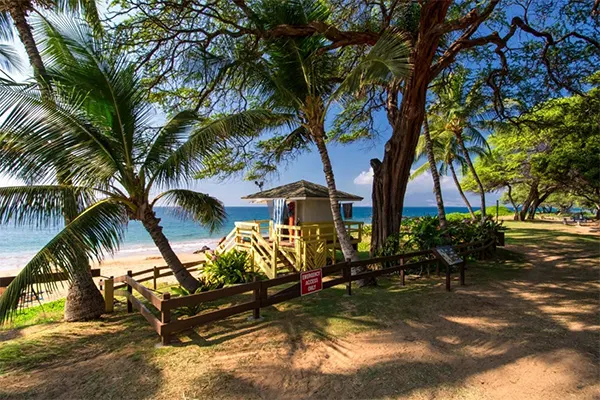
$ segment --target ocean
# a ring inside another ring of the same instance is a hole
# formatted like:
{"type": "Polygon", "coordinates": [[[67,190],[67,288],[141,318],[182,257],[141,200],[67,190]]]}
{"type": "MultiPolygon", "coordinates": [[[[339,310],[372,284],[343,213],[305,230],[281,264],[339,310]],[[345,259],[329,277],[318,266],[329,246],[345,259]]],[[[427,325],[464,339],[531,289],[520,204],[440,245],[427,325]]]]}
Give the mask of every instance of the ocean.
{"type": "MultiPolygon", "coordinates": [[[[255,206],[245,207],[226,207],[228,218],[223,227],[212,233],[203,227],[191,221],[183,221],[176,216],[167,208],[157,208],[157,215],[162,219],[161,224],[164,228],[164,232],[176,252],[192,252],[205,246],[214,247],[221,238],[229,233],[234,226],[234,221],[246,221],[269,218],[267,208],[255,206]]],[[[23,267],[35,253],[40,250],[61,228],[37,229],[33,227],[0,226],[0,270],[10,270],[23,267]]],[[[138,221],[131,221],[128,226],[124,240],[119,251],[114,257],[120,257],[138,255],[151,255],[159,254],[149,235],[138,221]]],[[[434,207],[406,207],[403,215],[410,217],[428,215],[436,215],[438,210],[434,207]]],[[[372,207],[354,207],[352,220],[371,223],[372,207]]],[[[465,207],[447,207],[447,212],[468,212],[465,207]]]]}

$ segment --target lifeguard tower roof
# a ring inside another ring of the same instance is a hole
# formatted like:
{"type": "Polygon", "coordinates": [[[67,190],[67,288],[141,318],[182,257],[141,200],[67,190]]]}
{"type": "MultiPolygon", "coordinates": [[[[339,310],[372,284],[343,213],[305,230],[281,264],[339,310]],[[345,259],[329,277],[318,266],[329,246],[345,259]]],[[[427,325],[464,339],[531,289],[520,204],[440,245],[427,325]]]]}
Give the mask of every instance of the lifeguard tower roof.
{"type": "MultiPolygon", "coordinates": [[[[254,202],[260,202],[267,201],[279,198],[283,198],[287,200],[306,200],[329,199],[328,187],[303,180],[295,182],[245,196],[241,199],[250,200],[254,202]]],[[[337,190],[336,195],[338,201],[350,202],[363,200],[362,197],[337,190]]]]}

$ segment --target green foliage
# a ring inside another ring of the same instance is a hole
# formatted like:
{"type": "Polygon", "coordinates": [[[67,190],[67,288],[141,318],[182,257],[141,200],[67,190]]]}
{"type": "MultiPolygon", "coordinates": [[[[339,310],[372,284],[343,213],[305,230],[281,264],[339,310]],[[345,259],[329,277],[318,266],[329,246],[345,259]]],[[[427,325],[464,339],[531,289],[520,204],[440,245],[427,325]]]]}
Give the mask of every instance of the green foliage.
{"type": "Polygon", "coordinates": [[[221,287],[234,284],[246,283],[253,281],[255,274],[249,271],[249,258],[247,253],[243,251],[231,250],[229,252],[216,256],[205,265],[202,274],[202,279],[206,285],[213,287],[221,287]]]}
{"type": "MultiPolygon", "coordinates": [[[[204,306],[201,302],[200,304],[192,305],[178,308],[174,310],[176,314],[183,316],[193,316],[199,313],[204,309],[204,306]]],[[[171,292],[178,297],[186,296],[197,293],[201,292],[203,288],[198,288],[195,292],[191,292],[181,286],[177,286],[175,287],[171,287],[171,292]]]]}

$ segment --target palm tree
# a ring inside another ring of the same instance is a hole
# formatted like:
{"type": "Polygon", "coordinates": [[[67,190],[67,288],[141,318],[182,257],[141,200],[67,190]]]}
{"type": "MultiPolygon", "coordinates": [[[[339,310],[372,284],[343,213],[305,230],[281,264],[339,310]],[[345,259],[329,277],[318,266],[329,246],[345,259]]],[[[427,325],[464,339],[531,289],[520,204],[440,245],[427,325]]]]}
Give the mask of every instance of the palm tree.
{"type": "MultiPolygon", "coordinates": [[[[206,194],[175,187],[188,181],[203,167],[203,156],[212,154],[234,132],[238,135],[250,134],[270,123],[281,124],[283,118],[261,110],[248,111],[198,125],[194,112],[184,111],[177,113],[158,129],[149,125],[153,116],[144,87],[125,55],[111,57],[102,43],[94,39],[89,27],[79,24],[55,28],[48,24],[44,53],[49,58],[47,73],[54,87],[48,102],[37,88],[26,90],[5,84],[0,86],[0,172],[27,179],[33,185],[0,188],[0,223],[55,225],[61,223],[63,214],[75,215],[28,263],[0,298],[0,321],[5,319],[17,307],[20,294],[54,269],[66,272],[74,284],[89,275],[88,258],[101,260],[104,254],[117,249],[128,220],[141,221],[180,284],[192,293],[200,283],[185,269],[166,238],[155,212],[157,204],[177,206],[180,213],[212,228],[217,227],[225,218],[224,206],[218,200],[206,194]],[[56,183],[57,175],[69,181],[71,185],[56,183]]],[[[78,296],[91,297],[99,291],[92,285],[80,282],[78,296]]],[[[87,310],[91,319],[97,310],[87,310]]]]}
{"type": "Polygon", "coordinates": [[[442,193],[439,175],[434,148],[429,127],[428,118],[427,113],[423,123],[423,132],[419,140],[416,150],[415,161],[417,162],[426,155],[434,186],[433,185],[433,190],[436,198],[436,202],[438,210],[438,216],[441,230],[445,230],[446,226],[446,219],[442,193]]]}
{"type": "MultiPolygon", "coordinates": [[[[428,130],[434,157],[439,166],[439,173],[442,175],[451,175],[459,193],[469,211],[473,221],[477,218],[462,188],[456,172],[455,165],[459,166],[462,175],[466,175],[469,170],[466,159],[463,151],[460,147],[454,134],[444,129],[445,120],[441,117],[431,113],[428,117],[428,121],[431,125],[428,130]]],[[[487,154],[487,149],[474,143],[467,135],[464,142],[471,143],[466,149],[467,153],[471,155],[483,156],[487,154]]],[[[417,160],[427,154],[427,146],[425,134],[419,140],[416,156],[417,160]]],[[[425,163],[415,170],[410,178],[413,179],[426,171],[432,169],[430,163],[425,163]]]]}
{"type": "Polygon", "coordinates": [[[462,153],[464,160],[478,187],[481,200],[481,215],[486,216],[485,191],[483,185],[475,169],[465,142],[467,137],[477,146],[490,149],[484,137],[477,127],[483,124],[483,117],[486,112],[486,101],[481,89],[481,82],[475,83],[469,88],[468,71],[463,68],[459,68],[454,72],[449,74],[446,80],[441,80],[433,89],[438,98],[432,109],[446,120],[444,129],[452,133],[455,137],[459,148],[462,153]]]}
{"type": "MultiPolygon", "coordinates": [[[[289,39],[273,39],[268,42],[266,54],[254,68],[254,88],[264,100],[264,107],[282,112],[295,115],[299,127],[291,134],[300,138],[296,142],[315,144],[320,156],[328,189],[333,220],[344,257],[358,261],[358,254],[352,246],[350,238],[345,228],[336,195],[336,183],[326,143],[329,139],[325,127],[325,117],[332,102],[343,94],[358,89],[360,85],[385,82],[397,77],[407,76],[410,66],[408,62],[409,48],[404,37],[396,32],[387,32],[371,50],[358,66],[340,83],[338,63],[334,54],[322,51],[324,38],[317,36],[289,39]]],[[[285,24],[307,24],[325,21],[329,15],[329,11],[323,2],[288,2],[257,11],[256,15],[267,28],[285,24]]]]}

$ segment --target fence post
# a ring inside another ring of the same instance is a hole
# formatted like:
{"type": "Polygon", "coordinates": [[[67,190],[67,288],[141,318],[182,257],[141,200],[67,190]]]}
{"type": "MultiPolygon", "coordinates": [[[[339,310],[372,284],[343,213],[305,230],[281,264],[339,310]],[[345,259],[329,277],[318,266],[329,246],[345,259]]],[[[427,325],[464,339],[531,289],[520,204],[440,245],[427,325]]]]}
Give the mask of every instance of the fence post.
{"type": "MultiPolygon", "coordinates": [[[[127,303],[127,312],[130,313],[133,311],[133,307],[131,302],[128,296],[127,303]]],[[[127,288],[127,292],[132,296],[132,286],[128,283],[130,282],[126,281],[127,288]]],[[[128,271],[127,272],[127,276],[131,278],[132,276],[132,271],[130,270],[128,271]]]]}
{"type": "MultiPolygon", "coordinates": [[[[256,287],[253,292],[254,296],[254,300],[258,302],[258,303],[257,307],[253,310],[253,318],[254,320],[258,320],[262,317],[260,316],[261,298],[261,284],[259,283],[256,287]]],[[[258,282],[256,275],[254,277],[254,282],[258,282]]]]}
{"type": "Polygon", "coordinates": [[[113,305],[114,297],[114,279],[112,275],[110,278],[104,280],[104,291],[105,307],[105,311],[108,313],[112,313],[114,310],[114,303],[113,305]]]}
{"type": "Polygon", "coordinates": [[[342,270],[344,279],[346,280],[346,293],[347,297],[352,295],[351,276],[351,260],[352,259],[348,258],[346,260],[346,264],[344,265],[342,270]]]}
{"type": "MultiPolygon", "coordinates": [[[[401,281],[401,285],[404,286],[405,286],[405,269],[401,269],[400,273],[401,281]]],[[[404,264],[404,257],[400,258],[400,265],[403,266],[404,264]]]]}
{"type": "MultiPolygon", "coordinates": [[[[165,309],[161,306],[161,323],[163,324],[167,324],[172,321],[171,320],[171,313],[169,308],[165,309]]],[[[161,340],[163,345],[168,345],[170,342],[170,334],[166,332],[164,333],[163,333],[161,328],[161,340]]],[[[163,296],[163,301],[168,301],[170,298],[170,293],[164,293],[163,296]]]]}
{"type": "Polygon", "coordinates": [[[451,291],[451,269],[450,265],[446,265],[446,289],[447,291],[451,291]]]}
{"type": "Polygon", "coordinates": [[[459,267],[460,275],[460,285],[463,286],[465,285],[465,267],[466,261],[462,261],[464,262],[461,262],[459,267]]]}
{"type": "Polygon", "coordinates": [[[159,277],[159,270],[155,265],[153,268],[153,289],[156,290],[157,290],[157,280],[159,277]]]}

